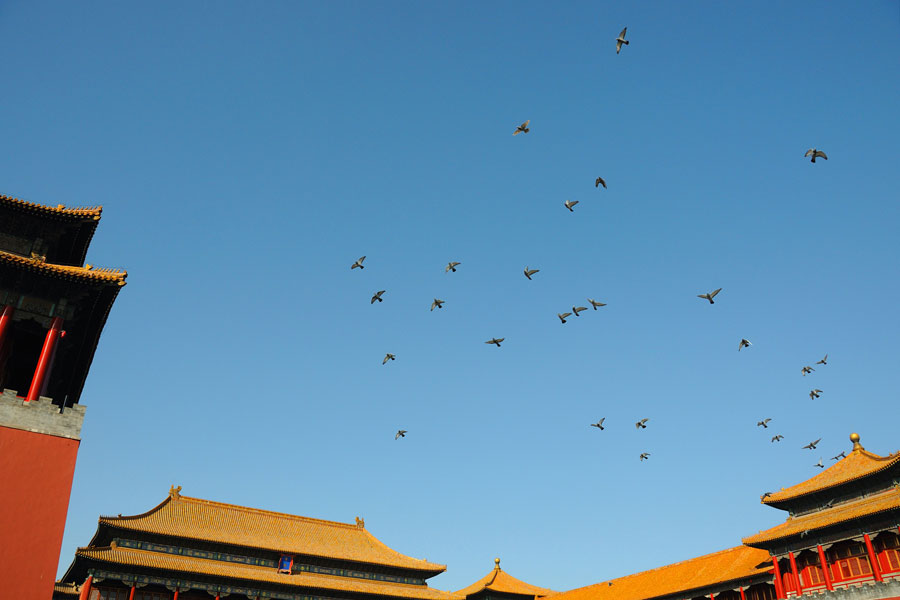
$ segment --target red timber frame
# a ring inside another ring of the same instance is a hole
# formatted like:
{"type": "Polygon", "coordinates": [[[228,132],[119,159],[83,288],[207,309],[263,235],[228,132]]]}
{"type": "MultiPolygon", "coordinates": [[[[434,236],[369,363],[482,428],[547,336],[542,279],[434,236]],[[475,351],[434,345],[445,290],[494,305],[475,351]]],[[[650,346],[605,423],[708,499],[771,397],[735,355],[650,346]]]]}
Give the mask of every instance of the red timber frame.
{"type": "Polygon", "coordinates": [[[798,596],[802,594],[802,584],[800,580],[799,574],[796,563],[795,557],[793,552],[789,552],[788,555],[791,568],[791,573],[793,586],[794,590],[798,596]]]}
{"type": "Polygon", "coordinates": [[[774,556],[772,558],[773,563],[774,581],[776,592],[776,599],[782,600],[786,598],[781,572],[778,562],[778,557],[774,556]]]}
{"type": "Polygon", "coordinates": [[[45,387],[52,364],[58,340],[66,334],[62,329],[63,319],[60,317],[53,317],[50,328],[47,332],[44,343],[25,402],[30,402],[38,399],[41,394],[45,391],[45,387]]]}
{"type": "Polygon", "coordinates": [[[830,570],[825,554],[823,547],[821,545],[817,545],[817,551],[827,590],[831,591],[835,590],[834,589],[832,581],[830,574],[830,570]]]}

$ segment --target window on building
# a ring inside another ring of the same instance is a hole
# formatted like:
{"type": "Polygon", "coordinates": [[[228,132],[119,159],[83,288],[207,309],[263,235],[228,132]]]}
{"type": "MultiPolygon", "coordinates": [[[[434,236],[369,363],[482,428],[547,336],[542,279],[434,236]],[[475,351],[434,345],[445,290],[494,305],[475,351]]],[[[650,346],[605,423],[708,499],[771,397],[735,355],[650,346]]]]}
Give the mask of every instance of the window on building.
{"type": "Polygon", "coordinates": [[[900,571],[900,537],[893,533],[889,532],[883,532],[875,539],[875,547],[882,569],[886,572],[900,571]]]}
{"type": "Polygon", "coordinates": [[[171,600],[172,596],[169,592],[156,592],[136,590],[135,596],[135,600],[171,600]]]}
{"type": "Polygon", "coordinates": [[[762,583],[751,586],[745,590],[745,596],[746,600],[775,600],[776,596],[774,584],[762,583]]]}
{"type": "Polygon", "coordinates": [[[804,587],[811,587],[825,584],[825,580],[819,559],[818,554],[810,551],[803,551],[797,558],[798,569],[800,570],[800,574],[804,587]]]}
{"type": "Polygon", "coordinates": [[[829,560],[832,564],[832,571],[834,579],[838,581],[871,575],[872,573],[871,566],[869,562],[866,548],[864,544],[855,542],[848,542],[842,544],[836,545],[828,551],[829,560]]]}

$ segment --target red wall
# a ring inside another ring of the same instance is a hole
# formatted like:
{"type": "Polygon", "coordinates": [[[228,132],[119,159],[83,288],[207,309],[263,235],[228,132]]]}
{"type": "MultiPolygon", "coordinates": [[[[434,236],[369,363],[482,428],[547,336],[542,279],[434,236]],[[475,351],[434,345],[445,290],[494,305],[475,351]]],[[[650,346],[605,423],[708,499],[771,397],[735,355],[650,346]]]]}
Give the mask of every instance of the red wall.
{"type": "Polygon", "coordinates": [[[0,426],[0,597],[14,599],[48,599],[52,596],[62,541],[79,442],[71,439],[19,430],[0,426]]]}

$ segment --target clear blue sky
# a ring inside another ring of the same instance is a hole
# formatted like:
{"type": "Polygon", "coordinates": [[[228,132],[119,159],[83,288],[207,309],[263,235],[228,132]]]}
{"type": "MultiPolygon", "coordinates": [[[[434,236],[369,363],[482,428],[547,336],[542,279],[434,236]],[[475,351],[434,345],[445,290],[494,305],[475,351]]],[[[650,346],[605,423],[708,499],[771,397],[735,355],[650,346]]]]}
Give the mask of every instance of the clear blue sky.
{"type": "Polygon", "coordinates": [[[509,573],[561,591],[739,544],[740,538],[784,520],[784,513],[758,505],[761,494],[815,475],[814,463],[850,448],[848,433],[858,431],[866,448],[883,455],[898,448],[898,181],[900,14],[897,2],[399,3],[1,3],[0,192],[40,203],[105,206],[87,261],[99,266],[126,268],[131,276],[109,318],[82,398],[87,410],[59,572],[92,536],[98,515],[145,512],[178,483],[186,495],[346,522],[360,514],[373,534],[400,552],[449,565],[432,586],[457,590],[485,574],[499,555],[509,573]],[[609,303],[562,326],[555,315],[590,297],[609,303]],[[828,365],[803,378],[799,370],[827,353],[828,365]],[[631,44],[616,56],[614,38],[625,25],[631,44]],[[802,154],[814,146],[830,158],[812,165],[802,154]],[[724,287],[712,307],[695,294],[724,287]],[[372,292],[387,289],[383,304],[369,305],[372,292]],[[500,349],[482,343],[494,335],[507,338],[500,349]],[[541,269],[531,282],[521,274],[525,265],[541,269]],[[456,274],[443,272],[450,259],[463,262],[456,274]],[[428,311],[434,297],[447,300],[443,310],[428,311]],[[531,133],[510,135],[527,118],[531,133]],[[593,188],[597,175],[606,178],[609,190],[593,188]],[[800,449],[821,436],[820,451],[800,449]],[[366,270],[348,269],[363,254],[366,270]],[[604,432],[587,426],[606,416],[604,432]],[[737,353],[742,336],[755,345],[737,353]]]}

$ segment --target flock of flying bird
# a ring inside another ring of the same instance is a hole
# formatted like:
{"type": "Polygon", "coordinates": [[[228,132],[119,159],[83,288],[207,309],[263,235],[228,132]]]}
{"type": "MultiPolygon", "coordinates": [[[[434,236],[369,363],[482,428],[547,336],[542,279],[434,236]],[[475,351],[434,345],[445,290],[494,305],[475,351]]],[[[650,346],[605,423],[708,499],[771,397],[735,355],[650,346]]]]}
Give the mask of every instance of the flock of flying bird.
{"type": "MultiPolygon", "coordinates": [[[[556,313],[562,324],[567,323],[567,318],[573,315],[577,317],[588,307],[574,305],[570,312],[556,313]]],[[[811,158],[811,162],[815,163],[817,158],[828,159],[825,152],[812,147],[803,156],[811,158]]],[[[625,26],[616,39],[616,53],[619,54],[623,45],[629,45],[629,41],[625,39],[627,28],[625,26]]],[[[530,120],[526,120],[514,129],[513,136],[530,133],[530,120]]],[[[711,304],[715,303],[714,299],[723,289],[719,288],[710,292],[699,294],[696,297],[707,300],[711,304]]],[[[456,272],[461,262],[451,260],[445,268],[445,273],[456,272]]],[[[369,303],[382,302],[386,290],[380,290],[375,292],[369,303]]],[[[524,267],[524,276],[530,281],[540,270],[524,267]]],[[[642,418],[634,424],[637,430],[646,429],[650,418],[642,418]]],[[[362,256],[351,265],[350,269],[363,269],[366,256],[362,256]]],[[[505,338],[493,337],[483,343],[500,347],[505,338]]],[[[445,301],[434,297],[430,310],[441,309],[445,301]]],[[[570,212],[574,212],[574,207],[580,202],[577,200],[565,200],[564,205],[570,212]]],[[[601,431],[605,429],[605,417],[589,425],[601,431]]],[[[814,388],[809,392],[810,399],[818,399],[824,391],[814,388]]],[[[607,190],[607,184],[603,177],[596,177],[595,188],[602,187],[607,190]]],[[[751,342],[744,337],[739,342],[738,351],[751,346],[751,342]]],[[[822,437],[802,447],[802,449],[815,450],[822,437]]],[[[591,307],[595,310],[607,304],[588,298],[591,307]]],[[[800,372],[804,377],[816,370],[810,366],[804,366],[800,372]]],[[[383,365],[396,359],[394,354],[386,353],[382,363],[383,365]]],[[[757,423],[758,427],[768,428],[771,418],[765,418],[757,423]]],[[[407,430],[399,429],[395,435],[395,440],[406,436],[407,430]]],[[[641,452],[638,459],[642,462],[650,457],[650,452],[641,452]]],[[[770,439],[772,443],[781,441],[785,436],[777,434],[770,439]]],[[[842,452],[830,459],[836,461],[846,457],[846,453],[842,452]]],[[[827,365],[827,354],[815,364],[827,365]]],[[[822,458],[813,466],[824,468],[822,458]]]]}

